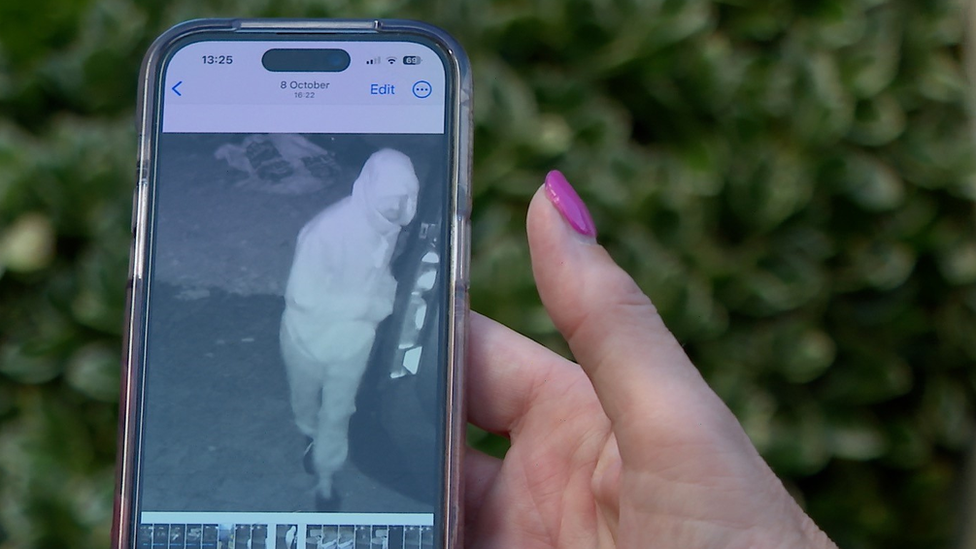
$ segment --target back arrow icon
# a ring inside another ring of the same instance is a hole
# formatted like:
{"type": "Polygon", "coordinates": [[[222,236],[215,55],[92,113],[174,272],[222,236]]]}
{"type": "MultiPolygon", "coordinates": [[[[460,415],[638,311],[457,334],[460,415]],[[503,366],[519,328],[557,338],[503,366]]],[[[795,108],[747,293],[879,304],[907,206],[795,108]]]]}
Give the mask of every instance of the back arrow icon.
{"type": "Polygon", "coordinates": [[[184,81],[179,81],[171,88],[173,92],[177,94],[178,96],[182,96],[182,93],[177,89],[183,82],[184,81]]]}

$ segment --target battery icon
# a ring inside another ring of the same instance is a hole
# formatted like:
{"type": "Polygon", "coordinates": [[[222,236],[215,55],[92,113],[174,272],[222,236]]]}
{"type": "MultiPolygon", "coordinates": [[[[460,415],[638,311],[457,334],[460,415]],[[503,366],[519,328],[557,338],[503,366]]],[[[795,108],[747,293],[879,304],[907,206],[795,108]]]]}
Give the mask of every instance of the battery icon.
{"type": "Polygon", "coordinates": [[[404,65],[419,65],[421,62],[421,57],[413,55],[409,55],[403,57],[402,61],[404,65]]]}

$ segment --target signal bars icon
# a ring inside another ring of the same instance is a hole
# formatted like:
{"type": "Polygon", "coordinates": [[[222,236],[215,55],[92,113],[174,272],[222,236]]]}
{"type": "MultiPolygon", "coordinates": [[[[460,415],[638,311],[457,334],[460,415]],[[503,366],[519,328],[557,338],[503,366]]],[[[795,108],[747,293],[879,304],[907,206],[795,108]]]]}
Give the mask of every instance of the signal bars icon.
{"type": "MultiPolygon", "coordinates": [[[[380,64],[383,59],[379,56],[375,56],[366,60],[365,64],[370,65],[375,65],[380,64]]],[[[395,56],[385,57],[385,62],[390,65],[397,64],[398,60],[395,56]]]]}

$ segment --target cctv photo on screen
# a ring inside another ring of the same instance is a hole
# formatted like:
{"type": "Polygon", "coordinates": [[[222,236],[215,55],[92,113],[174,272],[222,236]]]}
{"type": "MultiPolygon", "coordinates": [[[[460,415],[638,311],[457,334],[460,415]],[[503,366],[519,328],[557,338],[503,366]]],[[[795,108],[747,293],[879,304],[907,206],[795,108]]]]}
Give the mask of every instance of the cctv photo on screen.
{"type": "Polygon", "coordinates": [[[445,351],[438,342],[445,330],[447,209],[449,200],[445,135],[201,134],[166,133],[160,136],[150,247],[147,348],[141,445],[138,542],[140,547],[423,547],[433,543],[430,532],[441,486],[443,450],[445,351]]]}

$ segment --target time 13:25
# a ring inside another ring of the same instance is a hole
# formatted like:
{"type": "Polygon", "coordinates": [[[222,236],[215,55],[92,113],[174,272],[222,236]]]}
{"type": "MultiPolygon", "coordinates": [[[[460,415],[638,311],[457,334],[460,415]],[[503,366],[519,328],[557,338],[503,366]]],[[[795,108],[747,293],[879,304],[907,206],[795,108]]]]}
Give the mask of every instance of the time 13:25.
{"type": "Polygon", "coordinates": [[[228,65],[233,63],[233,55],[202,55],[201,57],[204,65],[212,65],[216,64],[221,65],[228,65]]]}

